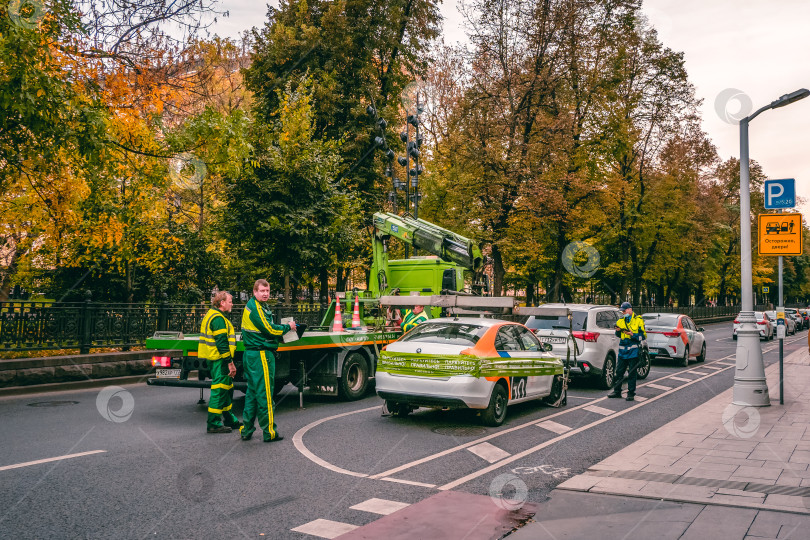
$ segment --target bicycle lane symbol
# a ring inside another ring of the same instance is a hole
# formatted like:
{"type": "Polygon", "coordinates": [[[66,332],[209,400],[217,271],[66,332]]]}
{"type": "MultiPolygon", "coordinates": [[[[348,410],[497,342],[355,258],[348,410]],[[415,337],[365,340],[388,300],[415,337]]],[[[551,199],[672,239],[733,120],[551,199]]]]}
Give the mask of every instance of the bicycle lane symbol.
{"type": "Polygon", "coordinates": [[[525,475],[534,474],[539,472],[553,477],[556,479],[563,479],[571,476],[571,470],[568,468],[560,467],[556,467],[547,464],[544,464],[532,467],[515,467],[511,472],[517,475],[525,475]]]}

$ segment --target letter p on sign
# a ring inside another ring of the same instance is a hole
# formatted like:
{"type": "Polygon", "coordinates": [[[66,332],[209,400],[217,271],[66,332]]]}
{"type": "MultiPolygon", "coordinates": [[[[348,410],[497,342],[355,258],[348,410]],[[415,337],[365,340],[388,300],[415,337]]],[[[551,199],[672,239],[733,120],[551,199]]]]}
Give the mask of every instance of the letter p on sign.
{"type": "Polygon", "coordinates": [[[780,179],[778,180],[766,180],[764,184],[765,194],[765,209],[786,209],[795,207],[795,179],[780,179]]]}

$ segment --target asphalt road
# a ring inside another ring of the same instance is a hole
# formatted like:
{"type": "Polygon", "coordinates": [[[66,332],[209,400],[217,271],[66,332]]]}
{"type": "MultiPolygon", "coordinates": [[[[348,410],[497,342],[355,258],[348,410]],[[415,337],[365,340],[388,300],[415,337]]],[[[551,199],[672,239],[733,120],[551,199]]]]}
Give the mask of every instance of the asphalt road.
{"type": "MultiPolygon", "coordinates": [[[[495,493],[541,502],[555,486],[733,385],[735,344],[731,337],[731,323],[706,326],[707,362],[683,368],[666,361],[655,361],[650,376],[639,384],[637,394],[647,401],[606,400],[607,392],[586,381],[575,380],[569,390],[568,406],[556,410],[533,401],[510,408],[506,424],[499,428],[482,427],[472,411],[442,411],[422,409],[405,418],[381,417],[381,400],[373,395],[352,403],[307,396],[304,409],[298,409],[298,397],[289,386],[277,407],[277,423],[286,440],[268,444],[256,439],[242,443],[236,434],[205,434],[206,408],[197,405],[198,390],[130,385],[122,387],[0,398],[0,430],[4,433],[0,465],[0,536],[23,538],[235,538],[240,537],[315,538],[292,530],[320,518],[360,526],[381,518],[380,514],[350,507],[372,499],[414,504],[442,490],[458,490],[484,495],[495,493]],[[600,408],[625,413],[605,417],[600,408]]],[[[766,365],[778,361],[778,341],[762,342],[766,365]]],[[[785,339],[785,355],[806,344],[806,331],[785,339]]],[[[242,399],[237,398],[235,408],[241,414],[242,399]]]]}

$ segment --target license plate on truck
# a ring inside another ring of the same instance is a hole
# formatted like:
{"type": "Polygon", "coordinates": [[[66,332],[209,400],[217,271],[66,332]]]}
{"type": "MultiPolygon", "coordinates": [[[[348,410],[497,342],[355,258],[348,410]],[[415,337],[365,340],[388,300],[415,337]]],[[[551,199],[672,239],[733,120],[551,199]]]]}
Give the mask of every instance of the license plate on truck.
{"type": "Polygon", "coordinates": [[[181,374],[181,369],[156,369],[155,373],[157,378],[172,378],[179,379],[181,374]]]}

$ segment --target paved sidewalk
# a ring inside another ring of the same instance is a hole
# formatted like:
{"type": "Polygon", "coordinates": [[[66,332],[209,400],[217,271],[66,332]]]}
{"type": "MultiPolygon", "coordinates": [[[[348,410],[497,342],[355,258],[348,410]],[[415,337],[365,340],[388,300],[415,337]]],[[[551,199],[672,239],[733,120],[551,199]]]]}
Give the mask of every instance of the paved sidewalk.
{"type": "Polygon", "coordinates": [[[803,348],[784,359],[784,405],[779,405],[779,367],[777,363],[766,368],[771,407],[744,407],[732,405],[732,393],[730,389],[593,466],[588,471],[559,485],[531,522],[510,536],[510,540],[546,538],[622,538],[640,535],[650,538],[704,538],[710,535],[713,540],[767,538],[810,538],[810,354],[803,348]]]}

